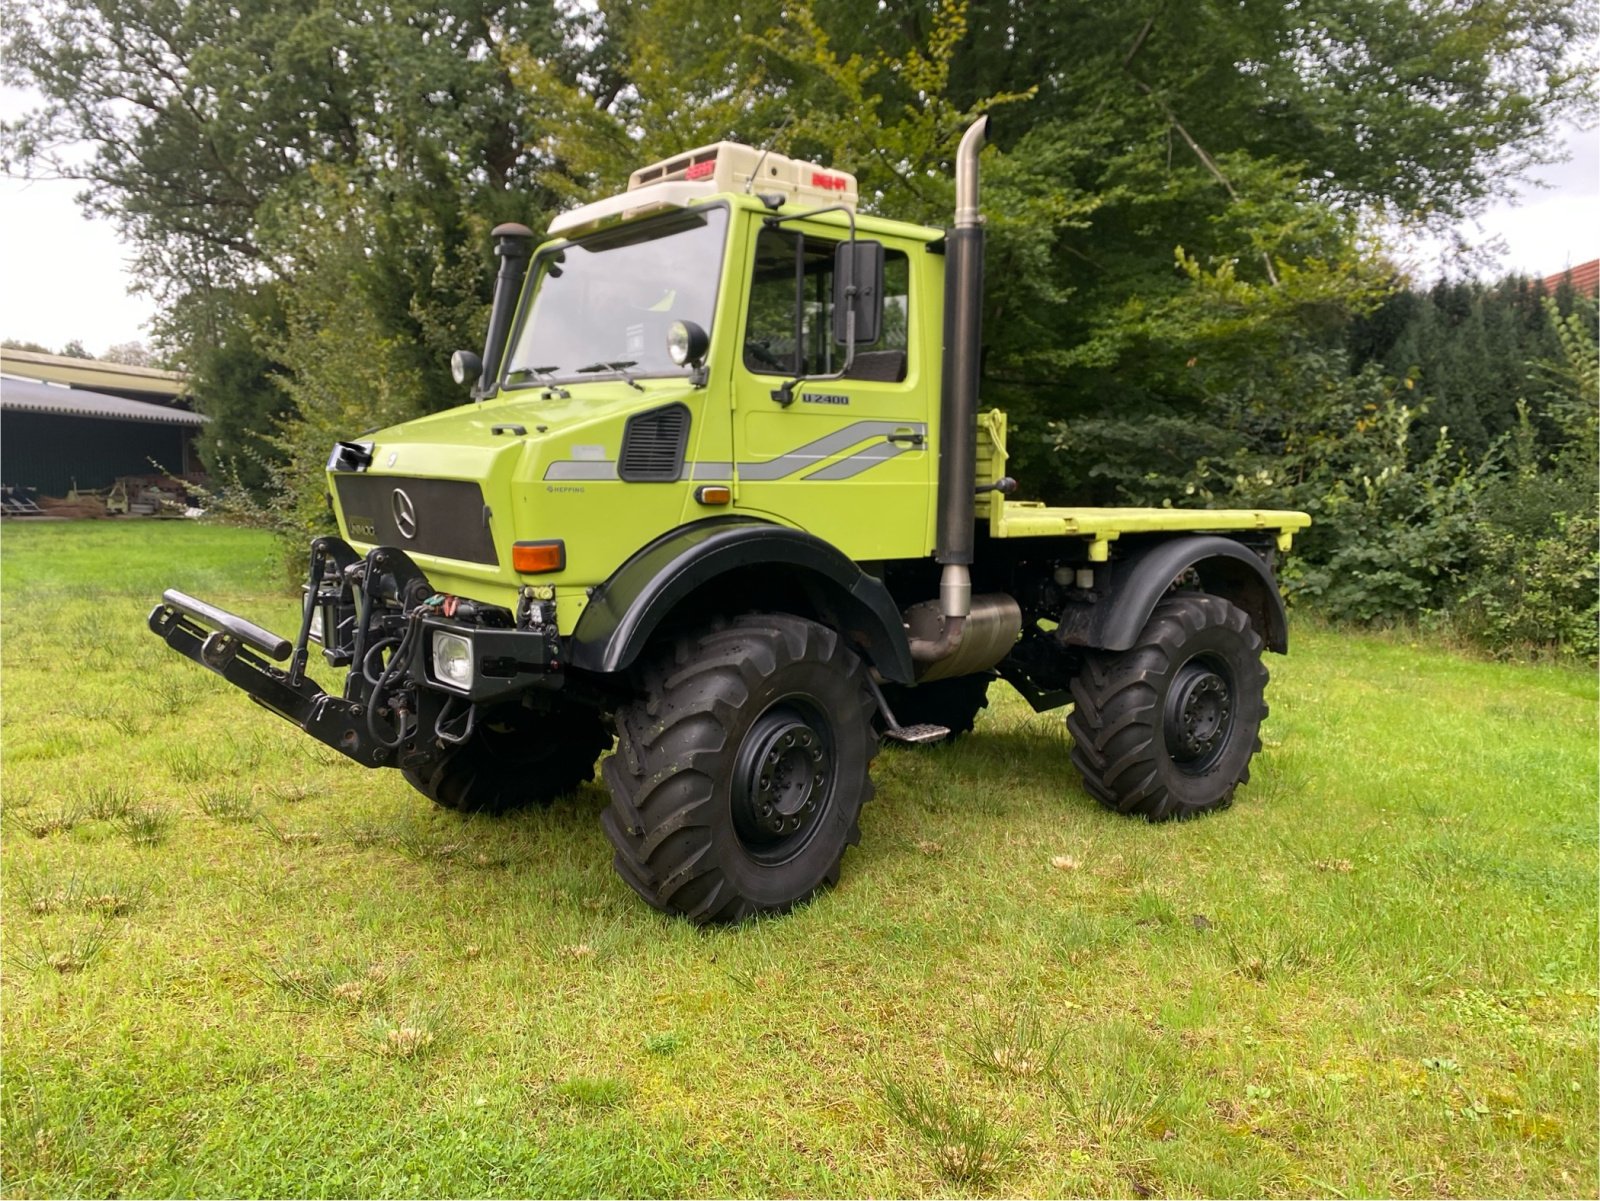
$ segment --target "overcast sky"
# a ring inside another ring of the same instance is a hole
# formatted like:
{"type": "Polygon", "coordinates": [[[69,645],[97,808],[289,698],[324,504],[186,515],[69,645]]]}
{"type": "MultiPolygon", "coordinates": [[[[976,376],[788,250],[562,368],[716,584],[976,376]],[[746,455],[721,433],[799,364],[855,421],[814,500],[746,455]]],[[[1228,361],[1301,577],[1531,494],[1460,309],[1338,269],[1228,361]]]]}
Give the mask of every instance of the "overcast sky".
{"type": "MultiPolygon", "coordinates": [[[[146,296],[129,295],[128,253],[109,221],[85,219],[73,198],[83,185],[60,181],[25,181],[0,177],[0,337],[33,341],[57,350],[70,340],[79,339],[90,353],[99,354],[118,342],[148,341],[153,305],[146,296]]],[[[1519,181],[1518,198],[1498,204],[1459,231],[1476,248],[1504,247],[1492,260],[1503,270],[1543,277],[1600,256],[1600,131],[1570,129],[1566,138],[1570,160],[1536,170],[1533,180],[1519,181]]],[[[1441,272],[1438,246],[1418,243],[1405,255],[1419,280],[1430,280],[1441,272]]],[[[26,93],[0,87],[0,118],[13,119],[31,106],[26,93]]]]}

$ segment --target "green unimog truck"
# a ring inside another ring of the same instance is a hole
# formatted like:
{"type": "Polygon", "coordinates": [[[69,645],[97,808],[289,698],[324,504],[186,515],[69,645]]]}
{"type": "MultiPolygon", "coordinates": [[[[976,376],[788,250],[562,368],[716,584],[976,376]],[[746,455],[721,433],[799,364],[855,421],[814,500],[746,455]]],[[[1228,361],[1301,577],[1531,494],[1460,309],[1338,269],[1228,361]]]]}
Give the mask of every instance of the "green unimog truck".
{"type": "Polygon", "coordinates": [[[977,198],[983,119],[960,142],[953,227],[941,230],[859,214],[851,175],[725,142],[638,170],[626,191],[559,216],[541,244],[520,224],[494,230],[499,268],[484,352],[457,352],[452,367],[473,396],[465,405],[335,444],[326,471],[339,533],[312,540],[301,627],[292,641],[176,590],[167,592],[149,622],[163,640],[334,749],[367,766],[395,768],[419,791],[452,810],[495,812],[548,801],[591,779],[599,756],[610,801],[601,818],[621,877],[651,905],[704,923],[787,909],[834,881],[872,788],[870,769],[882,738],[925,743],[969,731],[997,675],[1040,710],[1067,708],[1074,763],[1095,799],[1121,812],[1162,820],[1224,807],[1247,776],[1265,710],[1262,650],[1287,651],[1287,628],[1273,563],[1310,519],[1300,512],[1052,507],[1011,497],[1004,414],[977,406],[984,242],[977,198]],[[345,674],[342,696],[325,693],[306,673],[310,643],[345,674]]]}

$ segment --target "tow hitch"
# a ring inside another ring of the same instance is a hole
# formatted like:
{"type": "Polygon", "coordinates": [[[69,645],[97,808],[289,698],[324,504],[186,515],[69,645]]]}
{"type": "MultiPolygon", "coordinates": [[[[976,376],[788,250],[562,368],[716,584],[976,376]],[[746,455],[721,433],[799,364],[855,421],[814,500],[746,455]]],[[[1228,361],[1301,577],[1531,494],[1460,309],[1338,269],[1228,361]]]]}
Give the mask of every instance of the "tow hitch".
{"type": "Polygon", "coordinates": [[[313,540],[299,632],[293,641],[202,600],[168,589],[149,617],[149,627],[174,650],[228,680],[262,706],[288,720],[318,740],[363,765],[422,769],[471,735],[480,703],[501,701],[531,687],[556,688],[562,684],[560,646],[551,605],[529,600],[516,613],[435,594],[422,571],[400,550],[380,546],[362,557],[339,538],[313,540]],[[333,666],[348,667],[343,696],[330,695],[305,674],[310,642],[321,641],[325,659],[333,666]],[[448,646],[450,674],[440,674],[440,645],[448,646]]]}

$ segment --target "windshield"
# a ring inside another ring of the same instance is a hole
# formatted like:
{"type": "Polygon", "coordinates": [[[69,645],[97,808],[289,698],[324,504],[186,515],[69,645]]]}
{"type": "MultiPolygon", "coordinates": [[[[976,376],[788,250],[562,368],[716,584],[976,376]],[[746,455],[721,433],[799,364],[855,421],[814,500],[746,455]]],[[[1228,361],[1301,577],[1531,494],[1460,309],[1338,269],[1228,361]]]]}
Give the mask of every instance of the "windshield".
{"type": "Polygon", "coordinates": [[[540,256],[533,300],[507,365],[507,385],[536,387],[555,378],[586,379],[606,372],[637,376],[682,374],[687,370],[671,361],[666,336],[674,321],[693,321],[710,333],[727,225],[727,209],[718,207],[592,235],[540,256]]]}

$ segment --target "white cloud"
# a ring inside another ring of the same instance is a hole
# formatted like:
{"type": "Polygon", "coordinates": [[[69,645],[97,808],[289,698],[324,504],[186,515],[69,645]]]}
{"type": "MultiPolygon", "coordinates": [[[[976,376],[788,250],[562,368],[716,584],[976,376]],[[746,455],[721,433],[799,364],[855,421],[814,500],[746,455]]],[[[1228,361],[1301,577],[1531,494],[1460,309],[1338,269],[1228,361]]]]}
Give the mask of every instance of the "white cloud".
{"type": "MultiPolygon", "coordinates": [[[[1477,219],[1464,222],[1456,229],[1457,236],[1488,259],[1487,269],[1479,269],[1480,276],[1515,272],[1534,277],[1550,276],[1600,256],[1600,130],[1569,127],[1563,132],[1568,160],[1533,170],[1510,198],[1494,203],[1477,219]]],[[[1420,281],[1454,273],[1443,243],[1434,239],[1416,239],[1407,246],[1420,281]]]]}

